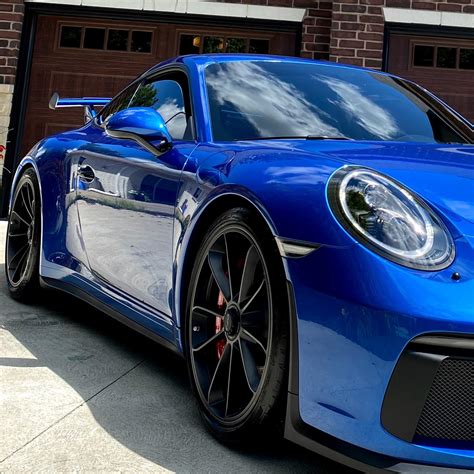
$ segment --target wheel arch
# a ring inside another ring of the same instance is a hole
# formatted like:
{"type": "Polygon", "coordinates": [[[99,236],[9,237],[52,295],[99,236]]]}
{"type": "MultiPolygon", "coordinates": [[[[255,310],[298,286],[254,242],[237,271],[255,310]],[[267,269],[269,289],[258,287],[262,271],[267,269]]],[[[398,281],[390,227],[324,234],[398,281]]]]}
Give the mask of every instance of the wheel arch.
{"type": "MultiPolygon", "coordinates": [[[[198,216],[194,218],[194,223],[188,231],[188,236],[183,241],[181,245],[181,259],[177,266],[177,273],[176,282],[178,286],[176,293],[175,307],[176,311],[176,323],[179,333],[181,350],[183,348],[183,333],[186,302],[186,298],[187,294],[185,290],[188,286],[193,268],[192,263],[207,230],[214,220],[223,213],[235,207],[243,207],[250,210],[263,226],[264,225],[274,237],[278,236],[276,229],[271,219],[263,207],[241,194],[233,192],[218,195],[211,200],[199,211],[198,216]]],[[[281,259],[285,275],[288,277],[287,267],[283,258],[281,259]]]]}
{"type": "Polygon", "coordinates": [[[39,170],[36,161],[28,156],[22,159],[15,171],[14,177],[12,181],[8,204],[8,216],[10,213],[16,188],[19,180],[24,173],[28,169],[33,169],[37,177],[40,190],[40,198],[42,203],[42,191],[39,170]]]}

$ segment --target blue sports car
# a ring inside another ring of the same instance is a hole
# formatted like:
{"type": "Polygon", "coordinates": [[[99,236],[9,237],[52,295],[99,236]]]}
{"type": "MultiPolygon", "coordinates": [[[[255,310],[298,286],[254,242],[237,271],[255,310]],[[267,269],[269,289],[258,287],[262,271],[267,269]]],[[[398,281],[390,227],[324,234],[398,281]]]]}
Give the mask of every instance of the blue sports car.
{"type": "Polygon", "coordinates": [[[191,383],[206,427],[223,443],[247,442],[280,433],[292,441],[361,470],[378,469],[396,471],[474,468],[474,139],[472,125],[421,86],[386,73],[303,59],[253,55],[199,55],[174,58],[148,70],[113,99],[51,99],[50,107],[85,106],[85,126],[41,140],[22,161],[13,180],[6,251],[6,275],[11,296],[25,301],[44,286],[68,291],[181,354],[186,359],[191,383]]]}

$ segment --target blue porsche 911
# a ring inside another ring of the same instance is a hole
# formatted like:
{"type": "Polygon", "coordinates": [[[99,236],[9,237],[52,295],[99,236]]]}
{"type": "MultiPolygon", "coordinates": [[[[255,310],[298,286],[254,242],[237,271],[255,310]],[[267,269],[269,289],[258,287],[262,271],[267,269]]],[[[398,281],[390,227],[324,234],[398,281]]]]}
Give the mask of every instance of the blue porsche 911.
{"type": "Polygon", "coordinates": [[[85,106],[86,125],[42,140],[23,158],[13,180],[6,250],[6,275],[11,296],[24,301],[45,286],[71,293],[176,351],[186,359],[191,383],[206,427],[223,443],[246,442],[280,433],[289,440],[360,470],[375,469],[397,471],[474,468],[474,137],[472,125],[436,97],[414,83],[381,72],[311,60],[255,55],[194,55],[169,60],[144,73],[114,98],[51,99],[50,107],[85,106]]]}

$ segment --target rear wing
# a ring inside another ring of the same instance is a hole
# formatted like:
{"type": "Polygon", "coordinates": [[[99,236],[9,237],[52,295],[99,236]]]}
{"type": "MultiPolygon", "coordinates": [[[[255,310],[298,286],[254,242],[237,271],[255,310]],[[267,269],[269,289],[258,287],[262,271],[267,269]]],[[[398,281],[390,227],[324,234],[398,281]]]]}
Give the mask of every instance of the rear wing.
{"type": "Polygon", "coordinates": [[[79,107],[84,107],[84,116],[85,122],[89,121],[96,116],[96,112],[93,108],[97,106],[103,107],[110,102],[111,98],[96,98],[92,97],[78,98],[67,98],[61,99],[58,93],[54,92],[52,96],[49,103],[49,109],[55,110],[60,108],[79,107]]]}

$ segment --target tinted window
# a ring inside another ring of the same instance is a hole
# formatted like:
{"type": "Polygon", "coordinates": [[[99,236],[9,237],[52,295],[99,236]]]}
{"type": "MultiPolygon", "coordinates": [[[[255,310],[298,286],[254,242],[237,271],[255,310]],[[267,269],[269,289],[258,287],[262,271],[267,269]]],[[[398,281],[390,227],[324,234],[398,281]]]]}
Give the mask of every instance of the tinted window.
{"type": "Polygon", "coordinates": [[[437,67],[448,68],[456,68],[456,58],[457,50],[456,48],[442,47],[437,47],[437,67]]]}
{"type": "Polygon", "coordinates": [[[433,66],[434,62],[434,53],[435,49],[434,46],[422,45],[416,45],[414,48],[414,66],[433,66]]]}
{"type": "Polygon", "coordinates": [[[431,107],[428,97],[418,88],[405,81],[378,73],[354,69],[305,63],[296,63],[265,61],[238,61],[212,64],[205,69],[214,140],[231,140],[282,137],[336,137],[360,140],[389,140],[431,142],[466,141],[441,119],[438,112],[442,106],[431,99],[436,111],[431,107]]]}
{"type": "Polygon", "coordinates": [[[120,51],[127,51],[128,47],[128,40],[129,32],[126,30],[109,29],[108,40],[107,45],[107,49],[111,50],[120,51]]]}
{"type": "Polygon", "coordinates": [[[105,33],[105,28],[85,28],[84,45],[83,47],[87,49],[104,49],[105,33]]]}
{"type": "Polygon", "coordinates": [[[460,68],[463,69],[474,69],[474,49],[460,49],[460,68]]]}
{"type": "Polygon", "coordinates": [[[134,52],[150,53],[151,49],[152,33],[144,31],[132,31],[131,51],[134,52]]]}
{"type": "Polygon", "coordinates": [[[60,46],[63,47],[74,48],[78,48],[81,46],[81,42],[82,28],[74,26],[62,26],[61,30],[60,39],[60,46]]]}
{"type": "Polygon", "coordinates": [[[166,123],[171,136],[175,139],[183,139],[185,135],[187,126],[183,91],[179,83],[173,80],[160,80],[148,83],[140,87],[134,97],[130,107],[153,107],[160,113],[166,123]]]}
{"type": "Polygon", "coordinates": [[[130,102],[135,93],[138,84],[134,84],[126,89],[119,95],[115,98],[103,109],[99,115],[99,122],[103,122],[108,118],[116,113],[129,107],[130,102]]]}

